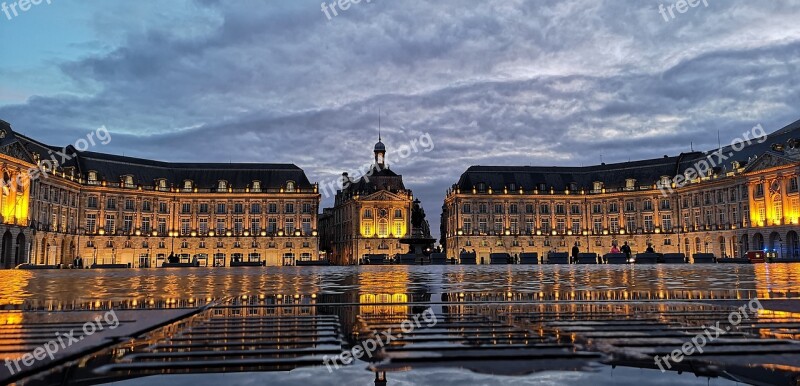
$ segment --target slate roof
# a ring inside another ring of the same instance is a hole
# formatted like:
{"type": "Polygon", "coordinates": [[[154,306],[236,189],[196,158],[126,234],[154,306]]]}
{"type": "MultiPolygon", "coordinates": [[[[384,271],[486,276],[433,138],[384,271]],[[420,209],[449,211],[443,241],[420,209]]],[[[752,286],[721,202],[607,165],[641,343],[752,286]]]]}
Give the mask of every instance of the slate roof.
{"type": "Polygon", "coordinates": [[[512,184],[527,190],[538,189],[542,183],[548,189],[563,190],[569,188],[571,183],[576,183],[578,189],[592,190],[594,181],[602,182],[605,188],[619,189],[626,187],[626,179],[635,179],[638,186],[655,184],[663,176],[674,177],[697,165],[698,161],[711,159],[716,166],[715,171],[722,173],[735,169],[733,162],[739,162],[739,167],[744,166],[763,154],[774,151],[773,144],[787,144],[791,141],[800,139],[800,120],[768,135],[762,143],[753,140],[738,152],[730,145],[722,147],[719,151],[726,159],[713,155],[718,149],[701,152],[684,153],[675,156],[636,161],[580,167],[514,166],[471,166],[461,176],[456,186],[463,191],[470,191],[480,183],[486,184],[486,190],[490,187],[495,191],[501,191],[512,184]]]}
{"type": "MultiPolygon", "coordinates": [[[[136,185],[153,186],[158,179],[167,179],[167,186],[182,187],[185,180],[191,180],[194,187],[201,189],[211,189],[216,188],[220,180],[226,180],[231,188],[242,189],[252,185],[253,181],[260,181],[262,190],[283,188],[288,181],[294,181],[297,187],[303,190],[314,188],[302,169],[293,164],[255,163],[188,163],[166,162],[94,152],[88,151],[78,151],[71,145],[65,148],[47,145],[13,131],[7,122],[0,120],[0,129],[5,129],[7,134],[0,142],[0,146],[8,146],[15,142],[20,143],[30,154],[37,153],[43,159],[50,158],[50,152],[66,152],[72,159],[62,163],[62,167],[73,167],[83,178],[87,178],[88,171],[98,172],[98,180],[113,183],[120,182],[123,175],[132,175],[136,185]]],[[[56,155],[56,159],[61,160],[61,156],[56,155]]]]}

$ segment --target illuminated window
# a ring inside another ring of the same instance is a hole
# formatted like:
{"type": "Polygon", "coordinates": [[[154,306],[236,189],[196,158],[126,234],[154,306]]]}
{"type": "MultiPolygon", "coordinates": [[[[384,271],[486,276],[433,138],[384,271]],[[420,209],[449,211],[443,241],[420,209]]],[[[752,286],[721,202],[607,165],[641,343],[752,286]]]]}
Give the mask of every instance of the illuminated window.
{"type": "Polygon", "coordinates": [[[620,227],[619,223],[619,219],[615,217],[611,218],[610,219],[610,223],[609,227],[611,232],[615,234],[619,233],[620,227]]]}
{"type": "Polygon", "coordinates": [[[593,221],[593,230],[594,234],[601,234],[603,229],[603,225],[602,220],[601,218],[594,218],[593,221]]]}
{"type": "Polygon", "coordinates": [[[86,232],[90,234],[92,234],[96,232],[96,218],[97,218],[96,214],[87,214],[86,225],[86,232]]]}
{"type": "Polygon", "coordinates": [[[672,229],[671,214],[663,214],[662,217],[662,227],[665,232],[670,232],[672,229]]]}
{"type": "Polygon", "coordinates": [[[378,236],[381,237],[387,237],[389,232],[388,227],[388,221],[384,219],[381,219],[378,223],[378,236]]]}
{"type": "Polygon", "coordinates": [[[289,192],[294,192],[295,190],[295,182],[293,181],[288,181],[286,184],[286,191],[289,192]]]}
{"type": "MultiPolygon", "coordinates": [[[[397,236],[402,236],[404,235],[403,228],[403,223],[401,222],[395,222],[395,226],[394,235],[397,236]]],[[[464,229],[465,233],[469,232],[467,228],[471,228],[471,223],[465,221],[464,225],[464,229]]]]}
{"type": "Polygon", "coordinates": [[[773,201],[774,221],[777,222],[781,221],[783,218],[783,212],[781,196],[780,195],[776,195],[773,197],[773,201]]]}
{"type": "Polygon", "coordinates": [[[219,181],[218,182],[218,190],[222,191],[223,190],[227,190],[227,181],[221,180],[219,181]]]}
{"type": "Polygon", "coordinates": [[[261,182],[259,181],[253,181],[253,185],[252,190],[255,192],[260,192],[261,190],[261,182]]]}
{"type": "Polygon", "coordinates": [[[651,215],[645,215],[644,218],[644,227],[646,232],[653,232],[654,230],[653,216],[651,215]]]}
{"type": "Polygon", "coordinates": [[[371,209],[365,209],[363,214],[363,218],[368,219],[369,219],[373,218],[372,211],[371,209]]]}

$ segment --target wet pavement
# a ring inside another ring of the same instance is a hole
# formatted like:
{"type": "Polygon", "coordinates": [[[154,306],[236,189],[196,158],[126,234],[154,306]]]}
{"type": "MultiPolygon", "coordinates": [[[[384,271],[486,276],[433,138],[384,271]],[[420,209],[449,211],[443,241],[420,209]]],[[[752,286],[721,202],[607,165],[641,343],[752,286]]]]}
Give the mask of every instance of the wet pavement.
{"type": "MultiPolygon", "coordinates": [[[[119,328],[98,332],[49,360],[38,361],[29,373],[15,376],[19,384],[42,385],[73,384],[275,384],[288,385],[525,384],[760,384],[797,385],[800,374],[800,301],[800,265],[790,264],[754,265],[550,266],[419,266],[264,268],[158,270],[0,271],[3,287],[0,304],[0,357],[14,360],[47,343],[50,335],[78,327],[113,310],[119,319],[119,328]],[[676,363],[656,362],[654,356],[665,357],[700,335],[706,338],[701,350],[676,363]],[[341,352],[360,353],[360,359],[351,358],[341,352]]],[[[0,379],[12,380],[6,368],[0,379]]]]}

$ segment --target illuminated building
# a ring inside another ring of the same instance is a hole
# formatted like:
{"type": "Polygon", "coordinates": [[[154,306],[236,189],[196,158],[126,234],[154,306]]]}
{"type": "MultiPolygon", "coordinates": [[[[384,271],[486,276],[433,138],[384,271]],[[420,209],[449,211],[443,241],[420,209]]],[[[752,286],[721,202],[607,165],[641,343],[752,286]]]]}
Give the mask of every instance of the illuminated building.
{"type": "Polygon", "coordinates": [[[386,147],[380,139],[374,148],[374,161],[371,172],[361,178],[355,179],[343,173],[343,188],[336,193],[334,207],[324,211],[321,228],[326,234],[323,238],[326,243],[321,247],[329,252],[333,263],[342,265],[357,264],[359,260],[368,255],[384,255],[388,257],[401,253],[406,253],[408,248],[400,243],[400,239],[408,235],[413,197],[412,192],[406,189],[401,176],[393,172],[385,162],[386,147]]]}
{"type": "Polygon", "coordinates": [[[0,174],[2,178],[0,189],[0,268],[10,268],[28,261],[32,247],[33,230],[29,227],[30,187],[27,183],[27,171],[36,165],[24,159],[25,151],[22,147],[14,144],[14,137],[8,124],[0,119],[0,174]]]}
{"type": "Polygon", "coordinates": [[[718,257],[742,257],[747,250],[775,250],[780,258],[800,258],[797,228],[800,212],[798,197],[798,176],[800,168],[800,120],[770,135],[762,143],[754,140],[739,150],[729,146],[722,148],[723,159],[709,152],[693,152],[671,157],[585,167],[471,166],[448,191],[444,203],[442,218],[447,257],[458,257],[461,250],[474,251],[487,263],[490,253],[537,253],[542,257],[552,250],[568,252],[577,241],[582,252],[608,253],[613,243],[629,242],[633,253],[644,252],[650,242],[658,253],[713,253],[718,257]],[[675,184],[675,176],[685,174],[690,168],[702,173],[685,184],[675,184]],[[710,159],[712,167],[704,173],[697,162],[710,159]]]}
{"type": "MultiPolygon", "coordinates": [[[[22,234],[21,245],[30,240],[24,259],[15,259],[13,263],[3,262],[5,267],[24,262],[49,265],[72,264],[78,255],[86,266],[94,264],[121,264],[136,268],[157,267],[171,254],[179,256],[183,262],[197,261],[200,265],[230,265],[230,261],[263,262],[267,265],[291,265],[298,260],[318,259],[317,214],[320,196],[316,184],[310,183],[302,169],[292,164],[252,164],[170,163],[77,150],[72,145],[64,148],[69,158],[46,176],[32,179],[23,191],[3,193],[2,208],[4,228],[14,224],[11,237],[22,234]]],[[[12,131],[10,125],[0,120],[2,138],[0,156],[5,163],[6,178],[46,162],[52,153],[63,149],[46,145],[12,131]]]]}

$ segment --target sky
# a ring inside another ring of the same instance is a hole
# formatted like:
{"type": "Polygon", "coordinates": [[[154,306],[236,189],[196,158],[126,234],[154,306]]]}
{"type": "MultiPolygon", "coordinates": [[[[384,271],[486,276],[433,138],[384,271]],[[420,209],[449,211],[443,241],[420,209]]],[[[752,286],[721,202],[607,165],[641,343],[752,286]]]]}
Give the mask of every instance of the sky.
{"type": "Polygon", "coordinates": [[[760,123],[768,133],[800,119],[800,1],[568,1],[362,1],[321,6],[320,0],[178,0],[164,1],[78,0],[44,0],[22,12],[15,0],[0,0],[18,11],[0,12],[0,115],[17,131],[52,145],[69,145],[102,126],[112,133],[111,143],[90,150],[166,161],[293,163],[304,169],[310,180],[325,183],[372,160],[380,110],[382,135],[392,170],[403,175],[406,186],[421,200],[436,237],[445,192],[470,165],[512,165],[575,166],[653,158],[717,146],[719,133],[723,146],[760,123]],[[398,154],[398,150],[427,135],[431,146],[398,154]]]}

